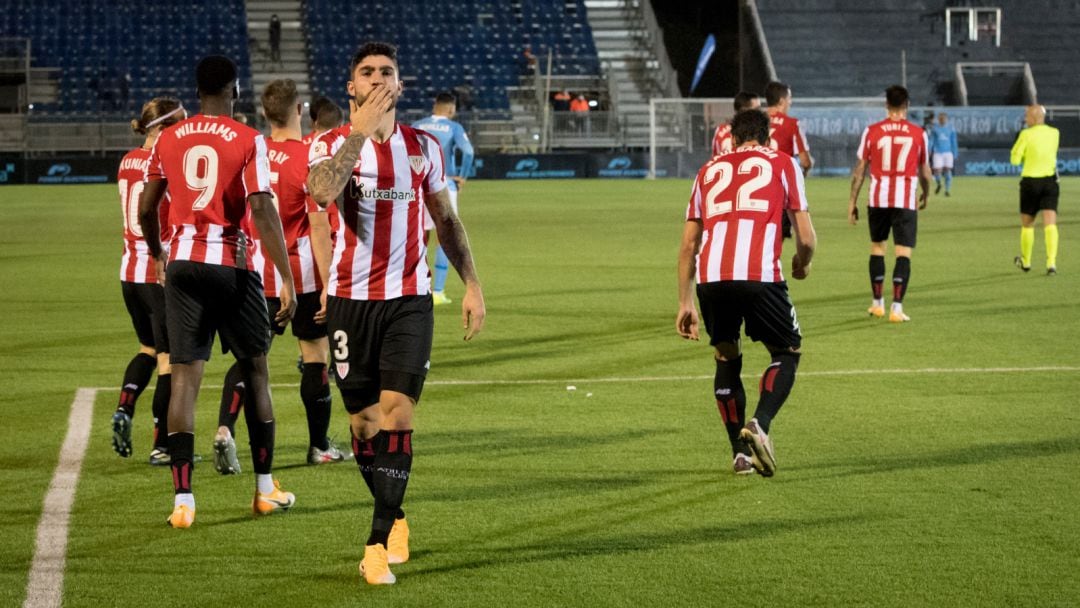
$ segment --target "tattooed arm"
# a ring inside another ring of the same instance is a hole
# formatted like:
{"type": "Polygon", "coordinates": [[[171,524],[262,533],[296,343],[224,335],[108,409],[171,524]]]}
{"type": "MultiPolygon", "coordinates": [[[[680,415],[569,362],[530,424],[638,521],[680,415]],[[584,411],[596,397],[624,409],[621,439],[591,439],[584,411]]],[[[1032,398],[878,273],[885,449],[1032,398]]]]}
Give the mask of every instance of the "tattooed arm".
{"type": "Polygon", "coordinates": [[[344,143],[331,159],[316,165],[310,169],[307,181],[308,190],[313,198],[320,207],[324,208],[342,193],[353,171],[355,164],[359,158],[360,150],[368,137],[354,130],[346,139],[344,143]]]}
{"type": "Polygon", "coordinates": [[[466,294],[462,301],[462,319],[466,334],[465,339],[469,340],[482,329],[486,312],[483,296],[464,226],[451,205],[447,188],[425,198],[425,203],[434,221],[439,243],[453,266],[465,284],[466,294]]]}
{"type": "Polygon", "coordinates": [[[332,159],[316,165],[310,169],[307,184],[309,193],[319,206],[324,208],[342,193],[357,162],[364,143],[391,115],[387,114],[393,103],[394,99],[389,87],[379,86],[359,106],[353,99],[349,99],[351,132],[344,143],[332,159]]]}

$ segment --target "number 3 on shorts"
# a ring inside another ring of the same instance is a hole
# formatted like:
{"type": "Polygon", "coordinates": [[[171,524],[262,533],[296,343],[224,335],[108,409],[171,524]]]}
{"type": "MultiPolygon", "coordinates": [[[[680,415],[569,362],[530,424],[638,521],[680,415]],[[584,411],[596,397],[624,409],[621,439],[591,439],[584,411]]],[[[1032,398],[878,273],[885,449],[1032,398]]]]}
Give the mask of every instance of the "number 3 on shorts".
{"type": "Polygon", "coordinates": [[[336,343],[336,347],[333,352],[335,360],[340,361],[347,361],[349,356],[348,341],[348,336],[344,330],[338,330],[333,333],[333,338],[336,343]]]}

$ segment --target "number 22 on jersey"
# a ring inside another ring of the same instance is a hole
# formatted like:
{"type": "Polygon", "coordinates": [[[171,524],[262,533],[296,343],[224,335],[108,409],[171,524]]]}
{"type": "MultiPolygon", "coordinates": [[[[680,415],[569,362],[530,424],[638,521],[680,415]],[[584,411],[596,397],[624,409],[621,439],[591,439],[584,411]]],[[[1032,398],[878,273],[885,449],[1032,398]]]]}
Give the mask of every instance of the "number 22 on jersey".
{"type": "Polygon", "coordinates": [[[730,162],[724,161],[715,163],[706,170],[705,183],[714,182],[706,194],[706,216],[711,217],[729,213],[733,210],[767,212],[769,208],[769,199],[753,198],[757,192],[772,182],[773,168],[768,160],[758,157],[749,157],[740,162],[737,170],[730,162]],[[738,185],[733,199],[716,200],[721,196],[727,194],[737,174],[743,176],[753,174],[756,169],[756,175],[738,185]]]}

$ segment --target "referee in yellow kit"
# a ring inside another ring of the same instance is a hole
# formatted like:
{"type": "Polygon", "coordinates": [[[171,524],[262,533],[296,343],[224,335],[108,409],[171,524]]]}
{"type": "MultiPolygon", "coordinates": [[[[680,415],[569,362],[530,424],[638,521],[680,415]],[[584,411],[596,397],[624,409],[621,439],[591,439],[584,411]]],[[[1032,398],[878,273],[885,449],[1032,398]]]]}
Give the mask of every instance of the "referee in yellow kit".
{"type": "Polygon", "coordinates": [[[1056,222],[1059,196],[1059,186],[1057,172],[1057,154],[1059,143],[1059,130],[1045,124],[1046,111],[1042,105],[1031,105],[1026,108],[1025,119],[1026,128],[1021,131],[1011,151],[1010,162],[1014,165],[1023,165],[1020,186],[1021,240],[1021,255],[1015,258],[1015,264],[1024,272],[1030,271],[1031,258],[1035,237],[1034,225],[1037,213],[1042,212],[1045,238],[1047,275],[1052,276],[1056,274],[1056,261],[1059,238],[1056,222]]]}

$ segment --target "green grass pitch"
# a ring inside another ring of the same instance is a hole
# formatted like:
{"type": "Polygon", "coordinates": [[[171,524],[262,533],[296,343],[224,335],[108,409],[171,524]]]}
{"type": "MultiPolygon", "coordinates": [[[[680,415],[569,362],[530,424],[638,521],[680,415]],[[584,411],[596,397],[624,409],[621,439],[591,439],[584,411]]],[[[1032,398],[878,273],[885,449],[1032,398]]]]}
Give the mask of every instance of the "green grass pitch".
{"type": "MultiPolygon", "coordinates": [[[[270,356],[278,426],[276,474],[299,499],[290,513],[256,521],[248,514],[253,483],[245,448],[243,476],[222,478],[205,462],[196,469],[197,522],[187,532],[166,528],[172,490],[168,472],[145,464],[150,436],[150,394],[142,396],[135,422],[135,457],[122,461],[109,447],[109,420],[117,394],[115,388],[99,392],[71,521],[63,601],[66,606],[434,606],[1070,606],[1080,599],[1080,319],[1080,180],[1062,182],[1060,275],[1044,276],[1042,231],[1038,229],[1033,272],[1024,275],[1011,265],[1018,245],[1017,184],[1012,178],[959,178],[952,198],[935,197],[922,215],[906,309],[914,321],[901,326],[868,318],[867,227],[846,225],[847,180],[811,179],[807,188],[820,243],[809,280],[789,284],[805,336],[801,376],[774,426],[779,472],[773,479],[733,477],[724,431],[711,398],[712,361],[707,344],[682,342],[674,333],[676,256],[690,181],[472,182],[462,192],[461,205],[485,288],[489,317],[485,331],[472,344],[461,341],[459,282],[447,289],[456,304],[439,308],[430,381],[417,414],[414,473],[405,503],[413,529],[413,560],[394,569],[400,581],[393,588],[367,588],[356,573],[372,505],[353,464],[305,467],[306,432],[291,337],[277,340],[270,356]]],[[[0,606],[23,602],[38,523],[76,387],[116,387],[137,345],[119,291],[120,213],[115,186],[0,188],[0,490],[0,606]]],[[[216,352],[198,406],[197,451],[209,458],[220,383],[229,360],[216,352]]],[[[754,407],[757,377],[768,361],[761,346],[746,342],[745,380],[754,407]]],[[[345,444],[347,422],[336,393],[332,432],[345,444]]]]}

